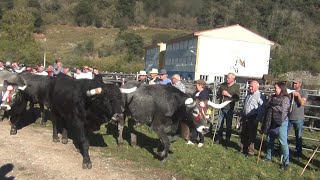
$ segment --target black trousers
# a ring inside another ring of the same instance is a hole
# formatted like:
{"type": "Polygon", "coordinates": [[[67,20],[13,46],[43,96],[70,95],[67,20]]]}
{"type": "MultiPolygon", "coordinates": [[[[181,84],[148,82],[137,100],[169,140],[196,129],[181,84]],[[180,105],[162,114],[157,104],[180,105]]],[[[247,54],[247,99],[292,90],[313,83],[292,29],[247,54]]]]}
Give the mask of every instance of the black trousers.
{"type": "Polygon", "coordinates": [[[240,137],[241,139],[241,143],[240,147],[242,152],[252,154],[254,154],[254,143],[256,138],[257,132],[258,122],[256,119],[256,115],[252,115],[254,116],[244,117],[243,116],[242,123],[242,129],[240,137]]]}

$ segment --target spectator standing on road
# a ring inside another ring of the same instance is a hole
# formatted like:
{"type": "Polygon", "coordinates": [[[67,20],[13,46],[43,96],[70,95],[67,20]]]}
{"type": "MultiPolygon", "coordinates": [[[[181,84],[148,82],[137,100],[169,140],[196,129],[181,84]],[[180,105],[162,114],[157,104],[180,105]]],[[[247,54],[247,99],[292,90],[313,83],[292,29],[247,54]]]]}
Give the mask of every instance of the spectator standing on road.
{"type": "Polygon", "coordinates": [[[230,142],[233,116],[234,113],[235,101],[238,101],[240,96],[240,87],[239,85],[235,83],[235,74],[230,72],[227,76],[227,82],[221,84],[219,89],[217,93],[218,98],[220,101],[220,103],[231,100],[232,102],[221,109],[220,116],[218,124],[218,134],[215,140],[215,143],[222,143],[220,142],[223,138],[223,128],[224,120],[226,120],[226,142],[227,146],[230,142]]]}
{"type": "Polygon", "coordinates": [[[245,154],[253,156],[255,153],[254,145],[256,137],[258,124],[263,119],[265,111],[265,96],[259,90],[259,83],[254,80],[250,82],[248,95],[245,98],[243,108],[241,112],[242,129],[240,137],[241,138],[240,151],[241,152],[245,154]]]}
{"type": "Polygon", "coordinates": [[[152,85],[153,84],[157,84],[160,79],[158,77],[158,69],[154,68],[151,68],[153,69],[149,72],[150,76],[149,84],[152,85]]]}
{"type": "Polygon", "coordinates": [[[167,71],[165,69],[161,69],[160,74],[159,72],[160,81],[158,81],[158,84],[168,85],[169,83],[171,86],[171,81],[168,77],[167,71]]]}
{"type": "Polygon", "coordinates": [[[173,74],[171,78],[172,84],[172,85],[181,91],[185,93],[186,89],[185,85],[181,82],[181,79],[179,74],[174,74],[174,76],[173,74]]]}
{"type": "Polygon", "coordinates": [[[290,128],[293,124],[295,135],[296,149],[295,156],[300,157],[302,152],[302,136],[304,121],[305,117],[304,116],[304,106],[308,97],[308,95],[306,91],[302,89],[302,79],[300,78],[295,78],[292,83],[292,87],[294,91],[292,93],[293,99],[290,100],[292,101],[291,106],[292,106],[290,110],[289,115],[288,134],[290,129],[290,128]]]}

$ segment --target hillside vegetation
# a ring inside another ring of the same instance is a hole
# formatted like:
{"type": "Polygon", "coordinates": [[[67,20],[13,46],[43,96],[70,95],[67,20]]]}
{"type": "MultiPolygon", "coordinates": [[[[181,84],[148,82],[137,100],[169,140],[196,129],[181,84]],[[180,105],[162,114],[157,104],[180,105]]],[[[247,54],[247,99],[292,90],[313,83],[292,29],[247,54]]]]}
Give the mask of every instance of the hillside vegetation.
{"type": "Polygon", "coordinates": [[[289,71],[306,70],[316,73],[320,72],[319,51],[320,27],[320,2],[316,0],[263,0],[259,1],[247,0],[138,0],[31,0],[0,0],[0,58],[28,63],[33,63],[41,60],[43,52],[46,51],[53,56],[62,55],[68,64],[82,65],[86,59],[92,65],[108,65],[101,67],[109,70],[122,71],[132,71],[143,67],[143,46],[162,41],[190,32],[235,24],[239,24],[277,43],[272,50],[271,70],[274,75],[289,71]],[[50,38],[51,33],[62,27],[69,27],[64,29],[70,29],[61,32],[69,33],[68,37],[60,32],[60,45],[52,49],[50,40],[59,42],[50,38]],[[31,32],[44,33],[49,40],[42,44],[34,42],[30,37],[31,32]],[[149,31],[148,28],[179,29],[183,31],[165,30],[149,31]],[[127,27],[135,27],[136,30],[127,27]]]}

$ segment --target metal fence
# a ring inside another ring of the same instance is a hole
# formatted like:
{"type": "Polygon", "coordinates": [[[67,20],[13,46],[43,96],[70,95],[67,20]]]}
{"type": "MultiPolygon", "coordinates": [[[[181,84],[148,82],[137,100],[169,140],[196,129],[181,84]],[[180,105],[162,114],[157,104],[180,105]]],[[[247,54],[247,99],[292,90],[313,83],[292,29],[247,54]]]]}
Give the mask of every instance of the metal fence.
{"type": "MultiPolygon", "coordinates": [[[[305,114],[305,125],[310,125],[308,126],[304,126],[304,131],[307,130],[312,130],[314,134],[315,133],[319,133],[320,128],[316,127],[313,127],[316,121],[320,122],[320,116],[319,118],[320,110],[320,95],[318,90],[311,90],[305,89],[308,93],[308,97],[307,103],[304,108],[312,108],[312,111],[316,111],[313,114],[315,115],[305,114]],[[310,102],[309,103],[311,95],[313,97],[319,97],[318,99],[319,101],[317,105],[313,104],[314,102],[310,102]]],[[[240,119],[238,115],[241,110],[242,110],[244,99],[247,94],[249,85],[248,83],[238,83],[240,86],[240,99],[237,103],[236,102],[233,125],[234,123],[234,128],[238,133],[239,119],[240,119]]],[[[266,86],[261,85],[259,89],[267,96],[271,95],[274,91],[273,86],[268,85],[266,86]]],[[[219,84],[212,84],[208,86],[208,87],[212,89],[212,94],[213,100],[216,104],[218,102],[216,98],[216,93],[219,87],[219,84]]],[[[214,125],[217,125],[218,117],[218,112],[216,111],[211,117],[211,121],[212,121],[214,125]]],[[[311,137],[309,137],[303,136],[303,140],[311,141],[315,142],[319,142],[319,139],[315,139],[311,137]]],[[[289,140],[293,140],[295,137],[294,133],[290,132],[288,136],[289,136],[289,140]]],[[[313,149],[308,149],[310,148],[303,147],[303,149],[309,151],[313,151],[313,149]]],[[[232,135],[234,136],[238,136],[240,135],[234,134],[232,135]]],[[[290,147],[295,147],[292,145],[290,145],[290,147]]]]}

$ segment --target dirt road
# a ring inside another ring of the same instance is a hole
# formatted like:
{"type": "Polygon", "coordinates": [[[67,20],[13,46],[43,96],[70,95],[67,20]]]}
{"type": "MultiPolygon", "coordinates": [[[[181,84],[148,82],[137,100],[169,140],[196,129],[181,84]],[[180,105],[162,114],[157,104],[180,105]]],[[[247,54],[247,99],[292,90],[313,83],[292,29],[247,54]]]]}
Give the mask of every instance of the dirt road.
{"type": "Polygon", "coordinates": [[[10,126],[7,120],[0,123],[0,180],[9,178],[19,179],[42,180],[55,179],[59,180],[70,179],[92,180],[107,179],[176,179],[171,173],[147,168],[136,168],[133,162],[123,160],[119,160],[111,157],[104,157],[99,147],[90,147],[90,153],[93,166],[92,170],[82,170],[82,156],[76,150],[72,143],[65,145],[61,143],[52,143],[52,131],[47,128],[42,128],[36,125],[31,125],[19,130],[17,135],[9,135],[10,126]]]}

